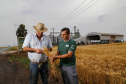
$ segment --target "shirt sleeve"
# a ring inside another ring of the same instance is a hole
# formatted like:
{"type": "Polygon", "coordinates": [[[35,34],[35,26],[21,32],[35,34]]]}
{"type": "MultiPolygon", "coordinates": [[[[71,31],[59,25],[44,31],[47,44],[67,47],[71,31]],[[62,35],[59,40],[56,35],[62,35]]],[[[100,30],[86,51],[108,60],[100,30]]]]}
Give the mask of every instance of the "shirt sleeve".
{"type": "Polygon", "coordinates": [[[76,48],[77,46],[75,41],[71,42],[71,43],[69,47],[69,50],[67,51],[70,51],[74,53],[75,53],[76,48]]]}
{"type": "Polygon", "coordinates": [[[28,34],[25,38],[22,48],[26,47],[30,47],[30,35],[28,34]]]}
{"type": "Polygon", "coordinates": [[[52,48],[52,43],[49,37],[48,39],[48,48],[52,48]]]}

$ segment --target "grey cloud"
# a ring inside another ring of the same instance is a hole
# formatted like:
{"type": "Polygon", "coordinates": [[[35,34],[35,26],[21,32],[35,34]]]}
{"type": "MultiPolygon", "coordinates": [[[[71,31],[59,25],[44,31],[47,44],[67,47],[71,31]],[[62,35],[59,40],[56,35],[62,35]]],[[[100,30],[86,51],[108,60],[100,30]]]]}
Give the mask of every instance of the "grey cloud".
{"type": "Polygon", "coordinates": [[[102,15],[101,15],[97,17],[97,20],[100,22],[102,22],[106,16],[106,14],[102,15]]]}
{"type": "Polygon", "coordinates": [[[25,10],[20,13],[29,14],[34,12],[30,10],[29,10],[25,10]]]}

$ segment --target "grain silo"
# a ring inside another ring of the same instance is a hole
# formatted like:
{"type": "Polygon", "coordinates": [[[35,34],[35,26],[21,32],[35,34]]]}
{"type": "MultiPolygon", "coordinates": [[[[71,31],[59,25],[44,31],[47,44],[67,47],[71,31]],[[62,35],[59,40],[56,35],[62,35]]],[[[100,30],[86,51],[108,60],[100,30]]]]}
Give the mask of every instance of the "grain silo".
{"type": "Polygon", "coordinates": [[[53,45],[57,44],[56,43],[56,37],[54,35],[50,34],[48,35],[53,45]]]}

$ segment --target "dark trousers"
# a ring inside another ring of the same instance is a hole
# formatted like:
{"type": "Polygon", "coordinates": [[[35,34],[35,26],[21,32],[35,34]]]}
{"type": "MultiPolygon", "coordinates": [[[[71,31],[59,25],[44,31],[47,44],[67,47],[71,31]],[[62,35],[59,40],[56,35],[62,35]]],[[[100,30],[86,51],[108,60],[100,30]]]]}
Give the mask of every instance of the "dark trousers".
{"type": "Polygon", "coordinates": [[[48,74],[49,76],[48,71],[48,62],[44,62],[40,67],[41,68],[37,67],[40,65],[37,63],[30,62],[30,84],[38,84],[38,80],[39,74],[40,73],[43,84],[48,84],[48,74]]]}

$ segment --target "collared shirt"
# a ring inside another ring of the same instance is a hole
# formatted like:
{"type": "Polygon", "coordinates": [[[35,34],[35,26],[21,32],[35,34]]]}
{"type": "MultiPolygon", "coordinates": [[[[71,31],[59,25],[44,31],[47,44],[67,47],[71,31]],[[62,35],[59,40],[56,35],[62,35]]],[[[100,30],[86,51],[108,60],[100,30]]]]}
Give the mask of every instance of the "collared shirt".
{"type": "MultiPolygon", "coordinates": [[[[38,49],[43,49],[43,47],[50,48],[52,48],[52,44],[50,38],[46,35],[43,34],[43,38],[42,36],[41,40],[38,39],[36,33],[30,33],[32,34],[28,34],[25,39],[23,44],[22,48],[27,47],[38,49]]],[[[28,57],[31,61],[40,62],[45,62],[47,60],[47,56],[44,54],[39,54],[35,52],[28,52],[28,57]]]]}
{"type": "Polygon", "coordinates": [[[68,53],[68,51],[69,51],[73,52],[72,56],[69,58],[60,59],[60,61],[59,65],[62,66],[69,66],[76,65],[76,58],[75,54],[76,48],[77,46],[75,41],[71,39],[67,41],[61,41],[58,45],[58,49],[56,50],[60,52],[60,55],[63,55],[68,53]]]}

